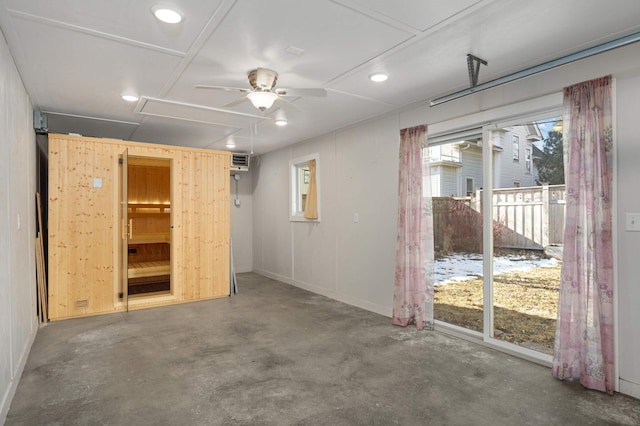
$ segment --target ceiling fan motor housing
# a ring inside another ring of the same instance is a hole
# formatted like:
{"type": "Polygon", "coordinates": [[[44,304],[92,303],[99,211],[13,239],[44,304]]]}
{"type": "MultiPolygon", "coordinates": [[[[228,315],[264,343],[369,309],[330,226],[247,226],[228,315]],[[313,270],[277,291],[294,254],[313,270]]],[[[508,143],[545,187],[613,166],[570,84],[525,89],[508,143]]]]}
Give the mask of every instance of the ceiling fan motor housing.
{"type": "Polygon", "coordinates": [[[248,76],[249,82],[252,87],[257,90],[266,91],[271,91],[276,83],[278,74],[274,71],[269,69],[263,68],[258,68],[253,70],[249,71],[248,76]]]}

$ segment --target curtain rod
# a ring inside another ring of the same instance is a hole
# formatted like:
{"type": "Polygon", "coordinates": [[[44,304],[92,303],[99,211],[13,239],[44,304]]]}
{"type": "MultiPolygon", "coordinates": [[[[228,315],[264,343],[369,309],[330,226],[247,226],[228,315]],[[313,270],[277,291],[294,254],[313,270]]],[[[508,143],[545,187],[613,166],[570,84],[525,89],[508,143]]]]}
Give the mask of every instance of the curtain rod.
{"type": "Polygon", "coordinates": [[[504,76],[451,94],[440,97],[430,101],[430,106],[434,106],[456,99],[481,91],[511,82],[573,62],[579,60],[640,41],[640,31],[633,34],[605,43],[571,54],[504,76]]]}

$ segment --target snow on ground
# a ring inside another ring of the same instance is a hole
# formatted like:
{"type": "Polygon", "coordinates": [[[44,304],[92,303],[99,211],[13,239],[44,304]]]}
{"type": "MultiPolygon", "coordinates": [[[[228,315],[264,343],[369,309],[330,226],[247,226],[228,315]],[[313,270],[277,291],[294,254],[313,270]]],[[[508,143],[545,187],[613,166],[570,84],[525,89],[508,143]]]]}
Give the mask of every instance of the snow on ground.
{"type": "MultiPolygon", "coordinates": [[[[444,258],[435,260],[435,284],[438,285],[474,279],[482,276],[483,261],[481,254],[459,253],[454,253],[444,258]]],[[[505,272],[518,271],[526,271],[536,267],[552,267],[559,264],[558,260],[552,258],[548,259],[532,256],[525,256],[521,254],[510,254],[512,255],[494,256],[493,266],[495,275],[505,272]]]]}

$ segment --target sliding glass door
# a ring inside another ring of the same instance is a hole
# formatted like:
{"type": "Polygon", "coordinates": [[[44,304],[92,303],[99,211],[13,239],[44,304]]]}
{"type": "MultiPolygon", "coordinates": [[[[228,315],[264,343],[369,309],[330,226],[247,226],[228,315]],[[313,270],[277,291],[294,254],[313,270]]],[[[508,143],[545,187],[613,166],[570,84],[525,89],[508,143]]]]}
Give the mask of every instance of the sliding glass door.
{"type": "Polygon", "coordinates": [[[481,128],[430,140],[429,152],[433,201],[436,266],[434,317],[441,326],[473,335],[488,342],[547,361],[552,353],[557,312],[564,219],[564,183],[562,169],[561,120],[557,117],[550,116],[488,125],[481,128]]]}

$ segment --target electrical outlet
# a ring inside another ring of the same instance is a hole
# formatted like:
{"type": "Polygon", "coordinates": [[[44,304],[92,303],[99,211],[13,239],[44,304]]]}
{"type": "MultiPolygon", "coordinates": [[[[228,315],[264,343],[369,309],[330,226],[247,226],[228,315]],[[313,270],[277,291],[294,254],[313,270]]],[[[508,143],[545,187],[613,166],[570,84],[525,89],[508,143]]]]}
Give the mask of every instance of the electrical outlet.
{"type": "Polygon", "coordinates": [[[359,215],[358,213],[354,213],[353,216],[353,221],[354,223],[358,223],[359,221],[359,215]]]}
{"type": "Polygon", "coordinates": [[[235,199],[234,201],[234,205],[237,207],[241,206],[240,205],[240,199],[235,199]]]}

